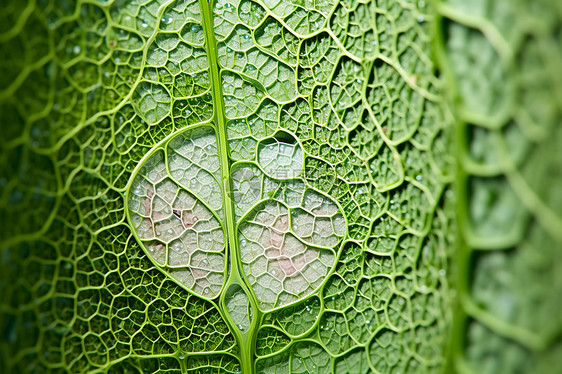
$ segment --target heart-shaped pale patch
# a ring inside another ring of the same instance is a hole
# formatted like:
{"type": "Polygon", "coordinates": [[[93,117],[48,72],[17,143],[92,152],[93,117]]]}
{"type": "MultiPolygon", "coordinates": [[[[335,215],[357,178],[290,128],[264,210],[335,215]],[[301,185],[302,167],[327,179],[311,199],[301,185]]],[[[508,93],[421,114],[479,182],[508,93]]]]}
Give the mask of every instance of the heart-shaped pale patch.
{"type": "Polygon", "coordinates": [[[304,153],[302,147],[291,134],[280,132],[255,144],[255,159],[231,164],[229,178],[222,178],[215,129],[210,125],[202,125],[177,132],[160,143],[149,152],[134,172],[129,188],[128,209],[129,220],[142,247],[155,265],[184,287],[203,297],[214,298],[221,292],[227,276],[227,259],[241,263],[247,284],[252,288],[258,306],[265,311],[287,305],[302,299],[317,289],[335,263],[336,249],[344,236],[347,225],[336,202],[328,196],[308,186],[303,176],[304,153]],[[226,234],[228,224],[235,225],[236,239],[227,255],[226,234]],[[232,188],[231,198],[226,200],[221,180],[229,180],[232,188]],[[227,217],[225,206],[233,203],[233,217],[227,217]]]}

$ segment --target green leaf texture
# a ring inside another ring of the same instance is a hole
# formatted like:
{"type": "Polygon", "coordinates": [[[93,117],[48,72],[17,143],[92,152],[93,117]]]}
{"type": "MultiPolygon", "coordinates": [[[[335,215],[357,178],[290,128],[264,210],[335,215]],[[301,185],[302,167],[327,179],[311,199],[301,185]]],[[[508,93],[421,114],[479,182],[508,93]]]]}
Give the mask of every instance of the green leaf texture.
{"type": "Polygon", "coordinates": [[[0,15],[0,372],[5,373],[450,373],[553,373],[561,366],[562,216],[561,44],[562,8],[554,1],[450,1],[365,0],[357,1],[219,0],[9,0],[0,15]]]}
{"type": "Polygon", "coordinates": [[[447,73],[455,100],[453,105],[458,143],[458,218],[461,240],[457,253],[459,302],[452,348],[454,369],[461,373],[557,373],[562,365],[562,277],[562,154],[560,146],[562,142],[562,81],[559,73],[562,66],[562,46],[561,42],[562,7],[559,1],[476,1],[470,4],[455,0],[448,0],[439,5],[442,22],[440,47],[443,71],[447,73]]]}

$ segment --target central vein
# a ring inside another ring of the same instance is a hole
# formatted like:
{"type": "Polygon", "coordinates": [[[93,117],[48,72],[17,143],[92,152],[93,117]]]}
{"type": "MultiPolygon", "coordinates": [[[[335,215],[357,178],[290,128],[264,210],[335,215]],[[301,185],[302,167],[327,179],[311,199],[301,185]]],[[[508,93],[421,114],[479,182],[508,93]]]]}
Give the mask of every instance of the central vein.
{"type": "Polygon", "coordinates": [[[214,1],[199,0],[202,16],[202,21],[207,49],[214,113],[214,122],[217,128],[218,148],[222,180],[223,198],[225,213],[225,225],[227,232],[227,247],[230,271],[220,298],[220,307],[238,341],[241,354],[242,373],[254,373],[254,357],[255,341],[261,317],[253,292],[242,275],[242,267],[238,247],[238,237],[236,229],[236,220],[234,212],[234,202],[232,198],[232,186],[230,170],[229,147],[227,137],[227,121],[225,113],[215,36],[212,10],[214,1]],[[247,293],[253,312],[248,331],[241,332],[227,314],[226,310],[225,296],[229,287],[234,284],[239,285],[247,293]]]}

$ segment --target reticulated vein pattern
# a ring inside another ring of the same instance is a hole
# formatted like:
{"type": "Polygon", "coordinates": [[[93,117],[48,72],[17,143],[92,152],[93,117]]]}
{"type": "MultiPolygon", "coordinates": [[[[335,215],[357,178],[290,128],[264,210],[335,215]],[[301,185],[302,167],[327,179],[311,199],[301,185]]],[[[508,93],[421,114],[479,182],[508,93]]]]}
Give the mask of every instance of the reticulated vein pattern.
{"type": "Polygon", "coordinates": [[[306,2],[258,0],[179,1],[11,1],[0,17],[0,41],[2,45],[0,103],[3,131],[0,164],[0,216],[2,315],[1,372],[155,372],[240,372],[247,361],[255,373],[435,373],[442,369],[451,322],[448,259],[452,252],[454,234],[449,117],[442,100],[445,80],[437,75],[431,57],[435,10],[425,1],[326,1],[306,2]]]}

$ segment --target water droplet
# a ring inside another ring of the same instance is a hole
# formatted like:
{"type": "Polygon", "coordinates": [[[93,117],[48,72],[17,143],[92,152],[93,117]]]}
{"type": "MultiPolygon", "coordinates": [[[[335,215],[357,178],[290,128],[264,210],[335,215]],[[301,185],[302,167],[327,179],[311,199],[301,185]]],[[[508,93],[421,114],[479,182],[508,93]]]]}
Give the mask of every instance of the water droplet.
{"type": "Polygon", "coordinates": [[[226,51],[228,52],[226,53],[230,53],[228,54],[232,53],[232,49],[228,47],[227,47],[226,51]]]}
{"type": "Polygon", "coordinates": [[[422,180],[422,176],[420,175],[416,175],[415,179],[418,181],[421,181],[422,180]]]}
{"type": "Polygon", "coordinates": [[[160,236],[161,234],[158,230],[156,233],[156,236],[160,236]]]}
{"type": "Polygon", "coordinates": [[[147,28],[148,26],[148,22],[147,20],[143,20],[141,24],[142,29],[143,28],[147,28]]]}
{"type": "Polygon", "coordinates": [[[185,116],[189,116],[192,112],[191,110],[187,109],[185,109],[184,114],[185,112],[185,116]]]}
{"type": "Polygon", "coordinates": [[[421,24],[422,23],[424,22],[424,17],[422,16],[418,16],[417,18],[417,22],[421,24]]]}
{"type": "Polygon", "coordinates": [[[181,360],[185,359],[185,355],[183,353],[179,353],[178,358],[181,360]]]}
{"type": "Polygon", "coordinates": [[[369,325],[370,324],[370,320],[366,320],[366,324],[369,325]]]}
{"type": "Polygon", "coordinates": [[[421,289],[423,292],[427,291],[428,287],[426,285],[423,285],[422,284],[421,289]]]}
{"type": "Polygon", "coordinates": [[[199,27],[197,25],[193,25],[191,28],[192,33],[193,32],[195,32],[199,31],[199,27]]]}
{"type": "Polygon", "coordinates": [[[74,54],[79,54],[81,50],[81,47],[77,45],[73,47],[73,50],[74,54]]]}
{"type": "Polygon", "coordinates": [[[210,264],[209,263],[207,259],[203,259],[201,262],[201,264],[206,265],[210,264]]]}
{"type": "Polygon", "coordinates": [[[163,16],[161,20],[164,24],[168,24],[172,23],[173,19],[171,16],[163,16]]]}
{"type": "Polygon", "coordinates": [[[172,229],[168,229],[167,232],[167,233],[171,235],[175,233],[174,232],[172,229]]]}
{"type": "Polygon", "coordinates": [[[244,34],[243,38],[247,40],[249,39],[249,35],[248,34],[244,34]]]}
{"type": "Polygon", "coordinates": [[[208,294],[209,293],[209,289],[207,288],[204,289],[204,294],[208,294]]]}
{"type": "Polygon", "coordinates": [[[225,6],[227,8],[231,8],[232,5],[230,3],[226,3],[225,6]]]}
{"type": "Polygon", "coordinates": [[[247,242],[246,239],[242,239],[241,238],[240,243],[242,246],[246,245],[247,242]]]}
{"type": "Polygon", "coordinates": [[[441,276],[445,276],[446,275],[446,271],[445,269],[441,269],[440,268],[439,273],[441,276]]]}
{"type": "Polygon", "coordinates": [[[277,273],[276,270],[272,270],[271,273],[274,277],[277,273]]]}
{"type": "Polygon", "coordinates": [[[240,324],[237,325],[237,326],[239,330],[243,331],[244,329],[244,327],[240,324]]]}
{"type": "Polygon", "coordinates": [[[193,221],[196,222],[198,221],[198,217],[193,217],[193,221]]]}

